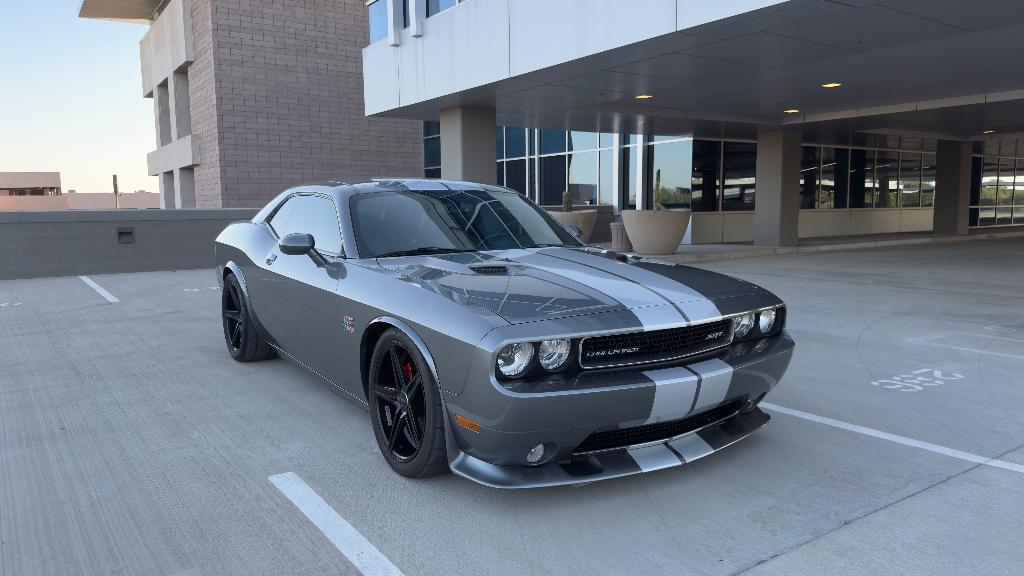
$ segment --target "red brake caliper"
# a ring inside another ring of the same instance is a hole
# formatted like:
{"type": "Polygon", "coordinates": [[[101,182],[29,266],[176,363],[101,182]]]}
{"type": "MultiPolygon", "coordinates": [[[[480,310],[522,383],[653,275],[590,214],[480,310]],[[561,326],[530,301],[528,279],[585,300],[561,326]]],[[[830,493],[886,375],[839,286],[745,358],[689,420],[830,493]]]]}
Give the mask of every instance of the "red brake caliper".
{"type": "Polygon", "coordinates": [[[411,381],[413,378],[413,368],[412,363],[408,362],[403,365],[403,371],[407,381],[411,381]]]}

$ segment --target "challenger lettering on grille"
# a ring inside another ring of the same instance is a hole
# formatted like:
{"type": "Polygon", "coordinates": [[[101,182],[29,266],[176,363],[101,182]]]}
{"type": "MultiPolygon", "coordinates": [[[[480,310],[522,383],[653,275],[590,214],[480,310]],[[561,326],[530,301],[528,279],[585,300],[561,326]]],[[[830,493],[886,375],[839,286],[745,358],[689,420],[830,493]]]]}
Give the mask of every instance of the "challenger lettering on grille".
{"type": "Polygon", "coordinates": [[[659,362],[701,353],[729,344],[732,336],[731,327],[731,318],[722,320],[660,330],[627,333],[585,338],[581,343],[581,368],[596,368],[659,362]]]}
{"type": "Polygon", "coordinates": [[[622,355],[627,354],[632,354],[637,353],[640,349],[639,345],[638,347],[623,348],[603,350],[599,350],[587,352],[586,357],[591,358],[596,358],[622,355]]]}

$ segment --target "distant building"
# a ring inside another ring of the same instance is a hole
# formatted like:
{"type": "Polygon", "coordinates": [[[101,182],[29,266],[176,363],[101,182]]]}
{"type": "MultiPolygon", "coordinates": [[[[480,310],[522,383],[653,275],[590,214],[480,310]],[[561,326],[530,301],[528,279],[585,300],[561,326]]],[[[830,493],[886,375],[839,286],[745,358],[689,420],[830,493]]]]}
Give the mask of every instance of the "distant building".
{"type": "Polygon", "coordinates": [[[160,208],[160,194],[143,191],[119,194],[116,200],[113,193],[77,193],[74,189],[62,194],[60,174],[56,172],[0,172],[0,211],[35,211],[90,210],[139,209],[160,208]]]}
{"type": "Polygon", "coordinates": [[[370,41],[364,1],[281,0],[83,0],[79,16],[148,24],[151,28],[141,42],[142,96],[153,98],[158,148],[148,154],[149,174],[159,177],[162,204],[166,207],[259,207],[287,187],[303,182],[322,180],[364,181],[372,177],[421,175],[423,168],[422,122],[364,116],[361,50],[370,41]]]}
{"type": "Polygon", "coordinates": [[[58,196],[62,195],[60,172],[0,172],[0,196],[58,196]]]}

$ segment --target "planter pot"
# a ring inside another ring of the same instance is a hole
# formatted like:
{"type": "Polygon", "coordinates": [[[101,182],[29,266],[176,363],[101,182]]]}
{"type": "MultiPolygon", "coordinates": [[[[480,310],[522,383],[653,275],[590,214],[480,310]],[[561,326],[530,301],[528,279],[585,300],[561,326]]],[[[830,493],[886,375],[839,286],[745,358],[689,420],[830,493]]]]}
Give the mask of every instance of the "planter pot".
{"type": "Polygon", "coordinates": [[[644,255],[666,255],[673,254],[677,251],[682,240],[690,220],[691,214],[690,210],[622,210],[622,219],[629,239],[635,252],[644,255]]]}
{"type": "Polygon", "coordinates": [[[581,230],[583,235],[582,240],[588,243],[594,229],[597,215],[597,210],[581,210],[583,211],[563,212],[548,212],[555,220],[564,225],[571,225],[575,226],[581,230]]]}

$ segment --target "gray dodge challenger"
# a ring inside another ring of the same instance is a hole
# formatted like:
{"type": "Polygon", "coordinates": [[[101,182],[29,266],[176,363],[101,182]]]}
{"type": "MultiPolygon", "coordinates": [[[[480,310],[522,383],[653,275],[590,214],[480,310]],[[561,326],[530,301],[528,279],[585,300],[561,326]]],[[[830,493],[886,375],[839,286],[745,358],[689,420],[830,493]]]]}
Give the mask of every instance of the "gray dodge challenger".
{"type": "Polygon", "coordinates": [[[781,299],[755,284],[704,270],[587,247],[572,228],[562,226],[532,202],[510,189],[466,182],[404,179],[354,185],[334,183],[296,187],[281,194],[250,220],[230,224],[216,239],[217,274],[222,291],[222,322],[228,351],[237,361],[250,362],[280,355],[330,384],[332,388],[368,408],[372,429],[384,459],[400,475],[419,478],[446,470],[492,487],[519,488],[582,483],[678,466],[718,451],[764,426],[771,419],[757,405],[786,372],[795,344],[784,328],[787,312],[781,299]]]}

